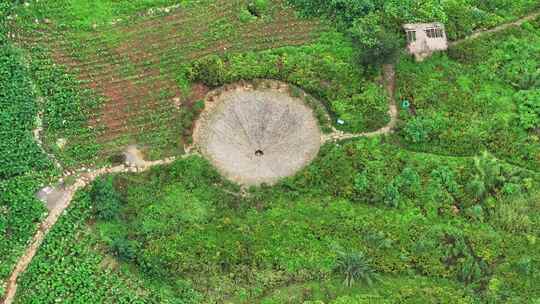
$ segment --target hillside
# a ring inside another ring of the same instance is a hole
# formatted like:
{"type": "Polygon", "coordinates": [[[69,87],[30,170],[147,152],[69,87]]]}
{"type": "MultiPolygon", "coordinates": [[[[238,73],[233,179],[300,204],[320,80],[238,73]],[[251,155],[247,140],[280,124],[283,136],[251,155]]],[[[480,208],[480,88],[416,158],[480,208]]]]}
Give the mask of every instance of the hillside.
{"type": "Polygon", "coordinates": [[[4,303],[296,303],[315,304],[414,303],[540,303],[540,87],[540,4],[534,0],[504,1],[457,0],[412,2],[408,1],[228,0],[138,0],[126,1],[35,0],[0,3],[0,300],[4,303]],[[401,25],[441,22],[449,49],[432,53],[419,63],[406,50],[406,45],[422,37],[405,33],[401,25]]]}

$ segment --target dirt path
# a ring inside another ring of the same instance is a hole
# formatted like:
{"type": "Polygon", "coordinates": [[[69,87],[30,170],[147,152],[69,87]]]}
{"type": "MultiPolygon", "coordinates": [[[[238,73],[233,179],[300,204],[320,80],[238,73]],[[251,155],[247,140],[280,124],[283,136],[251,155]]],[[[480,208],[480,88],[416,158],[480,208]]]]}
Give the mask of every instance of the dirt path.
{"type": "Polygon", "coordinates": [[[449,46],[452,47],[474,39],[476,39],[486,34],[499,32],[515,26],[520,26],[524,23],[535,19],[540,16],[540,12],[535,12],[521,18],[513,22],[508,23],[486,30],[481,30],[477,31],[463,39],[455,41],[449,43],[449,46]]]}
{"type": "MultiPolygon", "coordinates": [[[[42,221],[37,231],[26,250],[17,263],[12,273],[7,282],[5,297],[2,304],[11,304],[14,300],[17,288],[17,281],[20,275],[25,272],[47,234],[58,220],[65,210],[68,208],[75,193],[89,184],[98,177],[105,174],[129,172],[143,172],[154,166],[163,165],[172,163],[175,159],[174,157],[156,161],[145,161],[142,157],[141,153],[133,146],[129,146],[125,152],[126,160],[126,165],[105,168],[79,173],[74,173],[76,180],[72,185],[59,189],[55,189],[55,201],[47,204],[54,207],[52,207],[46,219],[42,221]]],[[[380,129],[373,132],[361,133],[355,134],[342,132],[334,129],[334,133],[322,138],[323,142],[331,140],[334,141],[362,137],[372,137],[385,134],[392,132],[397,122],[398,116],[398,111],[395,99],[395,70],[394,65],[388,64],[383,66],[384,83],[389,97],[389,113],[391,120],[387,125],[380,129]]],[[[183,156],[183,158],[196,154],[189,152],[183,156]]],[[[36,140],[40,142],[40,137],[36,135],[36,140]]]]}
{"type": "MultiPolygon", "coordinates": [[[[69,206],[76,192],[86,186],[98,177],[105,174],[131,172],[143,172],[155,166],[169,164],[177,159],[172,157],[161,160],[151,161],[138,160],[136,165],[129,166],[123,165],[99,169],[88,172],[75,173],[76,180],[72,185],[56,189],[57,193],[62,193],[57,198],[53,208],[50,211],[46,219],[42,221],[26,250],[17,263],[11,275],[7,281],[6,292],[2,304],[11,304],[14,300],[17,288],[17,281],[20,275],[24,273],[48,233],[60,217],[69,206]]],[[[195,154],[194,153],[187,153],[181,157],[185,158],[195,154]]],[[[134,153],[132,147],[130,153],[134,153]]]]}
{"type": "Polygon", "coordinates": [[[323,136],[322,141],[323,143],[329,141],[337,141],[365,137],[373,137],[392,133],[397,123],[399,113],[395,97],[396,79],[395,66],[392,64],[385,64],[383,67],[383,71],[384,85],[389,98],[389,109],[388,114],[390,117],[390,122],[385,126],[373,132],[355,133],[349,133],[337,130],[334,127],[334,131],[330,134],[323,136]]]}
{"type": "MultiPolygon", "coordinates": [[[[32,260],[44,239],[59,218],[68,207],[75,193],[86,186],[98,177],[105,174],[129,172],[143,172],[155,166],[169,164],[177,159],[173,157],[156,161],[146,161],[140,158],[139,152],[130,147],[126,155],[131,161],[131,166],[122,165],[118,166],[99,169],[87,172],[72,174],[76,177],[76,181],[71,185],[62,189],[63,193],[57,200],[46,219],[41,223],[37,231],[26,250],[17,263],[12,273],[7,282],[5,297],[1,303],[4,304],[9,304],[13,303],[17,288],[17,281],[20,275],[25,271],[32,260]]],[[[396,76],[394,64],[385,64],[383,68],[384,85],[389,97],[389,110],[390,122],[385,126],[373,132],[355,133],[347,133],[334,129],[334,133],[322,137],[322,142],[343,140],[364,137],[372,137],[392,133],[398,121],[398,107],[395,98],[396,76]]],[[[479,31],[461,40],[451,42],[449,46],[454,46],[479,37],[486,34],[502,31],[513,26],[519,26],[540,16],[540,12],[536,12],[513,22],[501,25],[492,29],[479,31]]],[[[39,128],[34,132],[37,141],[41,142],[39,134],[41,130],[39,128]]],[[[181,157],[184,158],[195,154],[189,152],[181,157]]]]}
{"type": "MultiPolygon", "coordinates": [[[[335,141],[365,137],[373,137],[392,133],[397,123],[399,113],[395,97],[396,78],[395,73],[395,66],[391,64],[387,64],[383,66],[383,72],[385,88],[389,97],[389,110],[390,122],[385,126],[373,132],[355,133],[349,133],[338,130],[334,128],[332,133],[324,136],[323,135],[322,142],[335,141]]],[[[452,47],[477,38],[490,33],[494,33],[502,31],[514,26],[519,26],[528,21],[530,21],[540,17],[540,12],[535,12],[521,18],[513,22],[508,23],[486,30],[480,30],[463,39],[455,41],[450,43],[449,46],[452,47]]]]}

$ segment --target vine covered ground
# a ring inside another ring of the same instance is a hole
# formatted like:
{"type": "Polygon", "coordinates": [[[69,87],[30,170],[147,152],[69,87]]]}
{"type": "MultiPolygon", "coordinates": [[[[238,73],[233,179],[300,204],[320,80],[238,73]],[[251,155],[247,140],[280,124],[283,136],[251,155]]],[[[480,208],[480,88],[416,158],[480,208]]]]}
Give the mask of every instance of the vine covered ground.
{"type": "Polygon", "coordinates": [[[412,1],[222,0],[97,1],[59,0],[1,3],[0,8],[0,297],[6,303],[285,303],[325,304],[413,303],[540,303],[540,25],[538,1],[470,0],[427,1],[417,7],[412,1]],[[241,81],[264,85],[264,78],[290,83],[290,95],[303,94],[326,134],[318,157],[302,170],[272,186],[243,187],[223,178],[207,160],[192,150],[191,128],[205,106],[206,93],[215,88],[241,81]],[[404,22],[443,21],[452,42],[449,50],[417,63],[402,51],[405,39],[400,27],[404,22]],[[35,193],[46,185],[70,190],[65,206],[48,210],[35,193]],[[141,168],[122,166],[126,146],[139,146],[146,160],[141,168]],[[55,219],[46,228],[47,213],[55,219]]]}

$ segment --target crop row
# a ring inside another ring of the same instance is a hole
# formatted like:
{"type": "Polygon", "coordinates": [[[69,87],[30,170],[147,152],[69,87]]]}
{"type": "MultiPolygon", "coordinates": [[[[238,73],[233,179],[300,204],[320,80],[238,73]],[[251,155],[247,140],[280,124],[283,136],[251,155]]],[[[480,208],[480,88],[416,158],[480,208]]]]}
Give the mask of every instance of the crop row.
{"type": "Polygon", "coordinates": [[[92,132],[81,132],[69,138],[70,145],[84,144],[91,137],[101,146],[99,155],[106,150],[134,139],[139,142],[154,132],[160,132],[181,138],[182,128],[188,126],[182,119],[183,109],[177,110],[172,99],[181,95],[175,80],[179,66],[207,55],[268,49],[282,46],[303,44],[315,38],[321,27],[316,23],[298,20],[291,11],[275,10],[272,18],[256,20],[245,24],[238,22],[240,3],[232,1],[220,1],[219,5],[193,10],[180,10],[168,16],[145,18],[134,23],[119,24],[110,28],[104,28],[96,33],[65,31],[61,33],[52,26],[47,30],[21,38],[21,42],[29,48],[37,46],[50,50],[56,63],[67,68],[70,73],[76,75],[80,86],[105,98],[99,110],[84,111],[92,132]],[[240,30],[223,34],[222,26],[226,29],[232,27],[240,30]]]}
{"type": "MultiPolygon", "coordinates": [[[[207,10],[201,12],[197,15],[187,18],[183,18],[183,11],[164,18],[160,18],[158,23],[154,22],[149,23],[144,21],[134,24],[124,25],[111,28],[98,33],[85,34],[83,38],[77,35],[72,35],[52,29],[48,30],[33,31],[24,35],[21,39],[28,43],[54,44],[57,48],[70,49],[76,53],[92,52],[96,48],[106,45],[112,45],[118,42],[130,41],[143,41],[146,45],[154,43],[148,35],[158,38],[157,41],[163,42],[164,38],[171,39],[178,36],[169,37],[164,34],[168,29],[174,33],[181,29],[180,36],[184,36],[187,34],[193,34],[192,29],[195,28],[197,32],[204,32],[211,23],[222,17],[233,18],[232,14],[226,15],[228,5],[224,3],[224,8],[215,14],[209,15],[207,10]],[[66,39],[57,39],[66,35],[66,39]],[[200,22],[205,19],[205,23],[200,22]]],[[[86,60],[86,64],[92,65],[94,62],[86,60]]]]}
{"type": "MultiPolygon", "coordinates": [[[[194,47],[196,49],[183,53],[174,53],[169,50],[165,50],[148,58],[145,62],[134,64],[130,66],[136,74],[129,75],[122,77],[118,77],[111,83],[120,83],[125,79],[133,80],[148,76],[142,73],[137,69],[144,68],[149,70],[152,65],[157,65],[166,66],[177,65],[185,61],[186,59],[191,60],[215,53],[221,53],[227,51],[257,50],[273,48],[281,46],[303,44],[315,36],[310,33],[291,33],[290,35],[276,36],[271,38],[259,37],[255,38],[259,40],[244,40],[236,42],[227,42],[201,50],[194,47]],[[166,54],[166,57],[157,57],[162,54],[166,54]]],[[[105,63],[99,66],[94,66],[90,69],[83,69],[78,66],[75,67],[83,74],[85,79],[91,79],[102,80],[106,77],[110,76],[110,72],[114,67],[119,68],[124,67],[120,64],[116,63],[105,63]]],[[[183,47],[184,52],[191,46],[188,45],[183,47]]],[[[111,57],[123,58],[121,54],[111,57]]]]}
{"type": "MultiPolygon", "coordinates": [[[[134,58],[138,61],[135,65],[150,65],[156,63],[155,58],[166,54],[172,54],[178,57],[181,52],[191,48],[195,53],[202,48],[201,37],[187,37],[180,35],[176,37],[164,37],[160,43],[153,43],[149,42],[144,39],[130,43],[126,42],[122,50],[110,50],[104,49],[94,54],[83,62],[78,62],[73,58],[73,54],[78,51],[71,49],[63,49],[61,53],[66,54],[59,57],[60,62],[70,65],[72,67],[81,68],[89,70],[98,69],[119,63],[127,59],[126,52],[129,58],[134,58]],[[144,41],[144,45],[141,45],[141,41],[144,41]]],[[[273,27],[265,28],[258,32],[246,32],[239,36],[239,42],[243,45],[249,45],[254,41],[267,39],[272,40],[285,40],[293,37],[297,35],[304,35],[311,32],[314,28],[309,24],[303,23],[301,24],[288,24],[284,30],[282,26],[274,28],[273,27]]],[[[209,44],[218,44],[224,41],[216,41],[209,44]]]]}

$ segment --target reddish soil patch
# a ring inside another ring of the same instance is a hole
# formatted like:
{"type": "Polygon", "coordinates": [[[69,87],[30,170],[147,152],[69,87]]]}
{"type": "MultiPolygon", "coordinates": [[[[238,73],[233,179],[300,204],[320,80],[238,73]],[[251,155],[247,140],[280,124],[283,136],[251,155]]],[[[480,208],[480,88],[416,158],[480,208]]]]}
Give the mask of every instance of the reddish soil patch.
{"type": "MultiPolygon", "coordinates": [[[[101,110],[101,123],[105,125],[108,130],[113,130],[119,127],[125,126],[125,122],[122,118],[123,115],[127,115],[129,111],[126,111],[126,105],[130,103],[130,101],[126,100],[119,89],[115,88],[110,88],[107,83],[101,83],[101,88],[107,98],[107,101],[104,105],[101,110]]],[[[130,90],[136,90],[135,86],[129,81],[126,81],[126,89],[130,90]]]]}
{"type": "Polygon", "coordinates": [[[89,118],[90,125],[102,131],[98,139],[99,144],[111,143],[120,138],[137,138],[143,134],[159,130],[171,130],[172,125],[179,123],[180,113],[190,112],[195,102],[203,99],[210,89],[201,83],[194,84],[188,96],[183,96],[175,80],[176,67],[187,61],[214,53],[218,53],[265,49],[289,45],[303,44],[311,39],[318,30],[317,24],[296,19],[290,10],[276,11],[275,21],[270,23],[258,22],[238,25],[239,34],[214,40],[207,37],[213,23],[224,18],[234,22],[236,15],[236,4],[226,0],[221,0],[216,4],[203,9],[194,11],[179,9],[164,17],[142,17],[138,21],[117,25],[113,31],[122,33],[122,40],[113,46],[111,41],[106,40],[106,35],[98,32],[92,37],[88,37],[89,49],[99,50],[95,53],[86,54],[84,62],[76,57],[78,50],[72,48],[72,44],[57,38],[45,37],[39,43],[44,43],[55,49],[55,61],[77,70],[79,79],[84,82],[85,86],[106,98],[100,110],[89,118]],[[201,17],[212,17],[199,23],[201,17]]]}
{"type": "Polygon", "coordinates": [[[197,83],[192,86],[191,91],[191,95],[189,96],[188,103],[191,104],[199,100],[202,100],[210,90],[205,84],[201,83],[197,83]]]}

